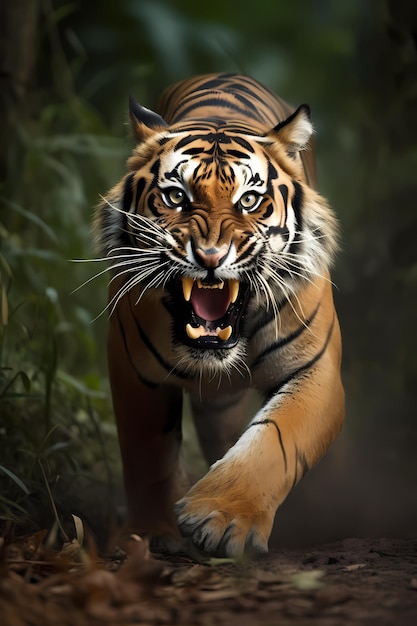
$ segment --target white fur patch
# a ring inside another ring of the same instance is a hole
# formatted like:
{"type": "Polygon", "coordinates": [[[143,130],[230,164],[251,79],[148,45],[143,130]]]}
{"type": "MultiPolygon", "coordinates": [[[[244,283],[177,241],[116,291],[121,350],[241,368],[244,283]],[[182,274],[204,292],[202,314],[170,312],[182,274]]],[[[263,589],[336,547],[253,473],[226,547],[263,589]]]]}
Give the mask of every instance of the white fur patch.
{"type": "Polygon", "coordinates": [[[161,190],[163,190],[173,186],[179,186],[186,194],[190,202],[194,202],[193,194],[190,185],[190,179],[200,161],[183,156],[181,152],[171,152],[161,158],[161,175],[158,184],[161,190]],[[176,170],[177,175],[175,177],[165,178],[164,173],[171,173],[176,170]]]}
{"type": "Polygon", "coordinates": [[[305,148],[310,138],[313,133],[313,128],[312,124],[307,115],[305,111],[302,109],[291,125],[290,142],[300,150],[305,148]]]}
{"type": "Polygon", "coordinates": [[[231,199],[233,204],[236,204],[242,196],[246,193],[253,191],[261,195],[267,192],[267,172],[266,161],[255,156],[252,156],[250,160],[249,164],[243,163],[233,164],[232,166],[236,177],[237,189],[231,199]],[[259,178],[256,183],[252,182],[252,178],[257,175],[259,178]]]}

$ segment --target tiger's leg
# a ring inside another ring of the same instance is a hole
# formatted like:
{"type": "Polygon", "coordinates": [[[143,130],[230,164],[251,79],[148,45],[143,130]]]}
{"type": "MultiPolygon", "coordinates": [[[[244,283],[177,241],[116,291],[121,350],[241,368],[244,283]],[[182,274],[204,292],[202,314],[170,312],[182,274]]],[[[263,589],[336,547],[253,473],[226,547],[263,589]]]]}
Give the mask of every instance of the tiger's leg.
{"type": "Polygon", "coordinates": [[[187,484],[180,462],[182,394],[181,389],[172,387],[153,386],[142,380],[129,345],[125,338],[116,313],[111,317],[108,341],[109,371],[123,465],[124,479],[128,510],[128,520],[129,528],[137,533],[177,540],[179,536],[176,520],[173,512],[173,503],[186,492],[187,484]]]}
{"type": "Polygon", "coordinates": [[[317,462],[340,431],[344,413],[344,395],[339,373],[340,359],[340,332],[336,321],[333,327],[330,345],[306,375],[302,373],[282,386],[257,415],[237,442],[186,495],[177,505],[179,525],[184,535],[190,535],[197,546],[212,554],[224,554],[228,556],[241,556],[245,551],[266,552],[276,510],[306,471],[317,462]]]}
{"type": "Polygon", "coordinates": [[[202,401],[199,397],[191,397],[191,408],[199,441],[205,458],[210,465],[222,457],[236,442],[242,433],[248,421],[248,404],[249,394],[247,390],[231,396],[222,396],[216,399],[202,401]]]}

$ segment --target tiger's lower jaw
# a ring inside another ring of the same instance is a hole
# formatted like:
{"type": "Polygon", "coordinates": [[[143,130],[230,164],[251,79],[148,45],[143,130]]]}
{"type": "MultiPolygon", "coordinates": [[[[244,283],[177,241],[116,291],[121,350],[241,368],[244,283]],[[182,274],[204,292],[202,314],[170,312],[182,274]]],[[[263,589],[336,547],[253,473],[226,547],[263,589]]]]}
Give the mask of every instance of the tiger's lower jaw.
{"type": "Polygon", "coordinates": [[[233,371],[237,372],[240,377],[244,378],[248,372],[247,368],[244,364],[247,351],[247,340],[239,337],[237,342],[232,348],[218,349],[206,349],[192,348],[187,345],[182,344],[178,344],[176,350],[177,356],[182,367],[193,376],[208,376],[209,380],[215,379],[219,382],[226,378],[230,382],[229,377],[233,371]]]}

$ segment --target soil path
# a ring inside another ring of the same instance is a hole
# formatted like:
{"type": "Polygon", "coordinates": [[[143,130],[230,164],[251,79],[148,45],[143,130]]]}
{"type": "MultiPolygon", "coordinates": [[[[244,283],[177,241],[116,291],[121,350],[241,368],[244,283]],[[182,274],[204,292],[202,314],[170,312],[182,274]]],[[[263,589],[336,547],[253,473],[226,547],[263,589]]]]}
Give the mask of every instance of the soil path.
{"type": "Polygon", "coordinates": [[[130,625],[233,626],[299,626],[303,625],[338,626],[355,625],[374,626],[417,626],[417,539],[350,539],[309,549],[274,551],[259,560],[237,563],[212,561],[210,565],[193,563],[189,559],[157,560],[150,556],[145,543],[140,541],[131,544],[123,558],[106,563],[95,559],[91,553],[80,558],[80,550],[74,542],[53,556],[40,550],[32,536],[32,546],[14,543],[4,549],[0,565],[0,626],[74,626],[130,625]]]}

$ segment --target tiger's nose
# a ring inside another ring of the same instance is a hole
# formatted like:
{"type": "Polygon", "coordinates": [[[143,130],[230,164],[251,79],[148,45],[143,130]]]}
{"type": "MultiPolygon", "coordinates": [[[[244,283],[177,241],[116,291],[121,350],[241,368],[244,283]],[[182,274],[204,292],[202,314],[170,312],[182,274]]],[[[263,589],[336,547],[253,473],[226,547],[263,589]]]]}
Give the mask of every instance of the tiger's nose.
{"type": "Polygon", "coordinates": [[[194,247],[194,255],[197,261],[202,267],[206,268],[210,268],[214,269],[220,266],[224,261],[228,253],[228,247],[224,245],[219,248],[215,247],[206,248],[206,249],[199,247],[194,247]]]}

